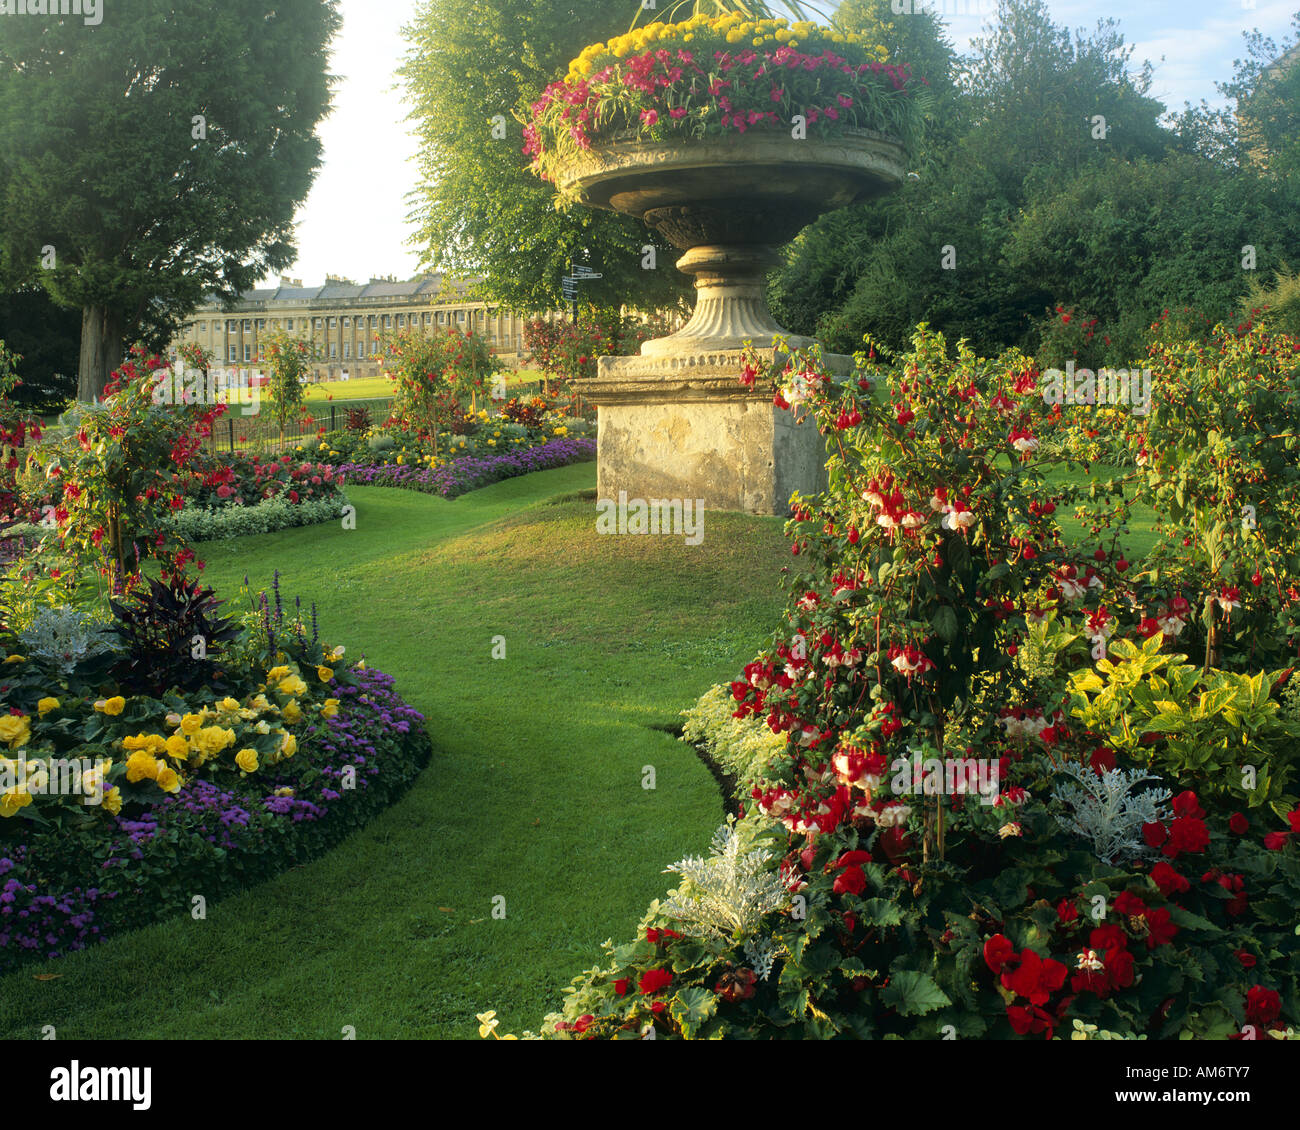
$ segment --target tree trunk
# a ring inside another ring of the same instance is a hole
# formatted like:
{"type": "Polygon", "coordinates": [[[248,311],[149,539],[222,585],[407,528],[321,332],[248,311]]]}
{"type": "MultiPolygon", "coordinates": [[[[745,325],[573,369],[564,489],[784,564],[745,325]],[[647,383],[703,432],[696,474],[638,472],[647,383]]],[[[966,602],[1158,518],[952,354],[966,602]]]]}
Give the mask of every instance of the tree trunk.
{"type": "Polygon", "coordinates": [[[121,319],[105,306],[88,306],[83,309],[83,319],[79,363],[77,398],[79,402],[90,403],[100,399],[113,371],[123,360],[122,331],[121,319]]]}

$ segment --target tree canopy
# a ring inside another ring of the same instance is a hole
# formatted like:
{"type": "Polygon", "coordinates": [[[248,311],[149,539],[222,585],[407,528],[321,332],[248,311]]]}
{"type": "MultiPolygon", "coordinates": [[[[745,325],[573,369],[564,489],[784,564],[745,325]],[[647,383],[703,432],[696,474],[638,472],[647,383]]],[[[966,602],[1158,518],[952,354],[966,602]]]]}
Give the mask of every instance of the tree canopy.
{"type": "Polygon", "coordinates": [[[339,22],[336,0],[192,0],[182,7],[167,0],[134,0],[93,28],[74,16],[6,20],[0,55],[0,271],[7,286],[40,285],[58,304],[83,310],[78,396],[85,401],[99,395],[130,339],[162,344],[210,292],[231,299],[268,273],[293,263],[292,219],[320,164],[321,144],[314,131],[331,103],[326,51],[339,22]]]}

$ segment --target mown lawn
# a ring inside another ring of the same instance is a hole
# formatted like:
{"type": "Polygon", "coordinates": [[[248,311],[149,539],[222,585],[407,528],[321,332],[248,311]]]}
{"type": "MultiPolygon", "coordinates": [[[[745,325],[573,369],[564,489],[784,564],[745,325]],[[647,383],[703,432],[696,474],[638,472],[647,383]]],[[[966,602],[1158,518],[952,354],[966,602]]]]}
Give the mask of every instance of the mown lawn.
{"type": "Polygon", "coordinates": [[[495,1008],[506,1032],[538,1027],[572,976],[596,961],[604,938],[626,939],[648,903],[669,885],[662,867],[685,854],[703,852],[723,813],[716,784],[691,750],[665,731],[705,688],[734,674],[776,627],[783,602],[776,576],[788,557],[778,520],[709,514],[699,547],[669,537],[597,537],[591,501],[546,502],[594,486],[595,465],[583,464],[503,482],[452,502],[405,491],[353,488],[357,530],[322,525],[205,548],[206,579],[233,596],[246,574],[260,588],[278,567],[286,594],[317,602],[325,638],[396,676],[402,694],[426,715],[435,746],[433,762],[404,800],[323,858],[210,907],[206,921],[178,918],[123,936],[88,951],[0,978],[0,1037],[36,1039],[51,1024],[60,1038],[341,1038],[347,1025],[361,1038],[477,1037],[476,1013],[495,1008]],[[506,658],[492,660],[493,636],[505,637],[506,658]],[[505,896],[506,918],[491,917],[495,895],[505,896]],[[643,767],[654,767],[656,789],[642,789],[643,767]]]}
{"type": "MultiPolygon", "coordinates": [[[[345,382],[339,380],[312,384],[305,386],[305,398],[310,401],[332,399],[338,401],[392,397],[394,384],[391,377],[376,377],[358,378],[354,377],[345,382]]],[[[508,388],[518,384],[535,382],[542,379],[542,374],[534,370],[509,370],[502,374],[508,388]]]]}

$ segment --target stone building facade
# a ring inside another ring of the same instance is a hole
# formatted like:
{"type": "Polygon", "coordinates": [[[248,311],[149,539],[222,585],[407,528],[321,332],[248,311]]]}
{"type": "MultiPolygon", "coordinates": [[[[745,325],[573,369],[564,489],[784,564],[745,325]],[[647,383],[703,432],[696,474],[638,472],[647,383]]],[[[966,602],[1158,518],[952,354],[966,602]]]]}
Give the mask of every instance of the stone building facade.
{"type": "MultiPolygon", "coordinates": [[[[317,380],[379,376],[380,343],[385,336],[410,330],[435,331],[454,326],[464,332],[477,331],[507,366],[519,366],[524,355],[523,318],[467,296],[475,280],[456,281],[436,275],[403,282],[390,278],[372,278],[367,285],[327,276],[324,286],[303,287],[300,279],[281,278],[281,287],[249,290],[228,310],[216,298],[198,309],[173,342],[173,349],[192,342],[214,353],[214,365],[257,368],[262,336],[279,329],[314,342],[319,358],[312,377],[317,380]]],[[[566,317],[557,311],[547,317],[566,317]]]]}

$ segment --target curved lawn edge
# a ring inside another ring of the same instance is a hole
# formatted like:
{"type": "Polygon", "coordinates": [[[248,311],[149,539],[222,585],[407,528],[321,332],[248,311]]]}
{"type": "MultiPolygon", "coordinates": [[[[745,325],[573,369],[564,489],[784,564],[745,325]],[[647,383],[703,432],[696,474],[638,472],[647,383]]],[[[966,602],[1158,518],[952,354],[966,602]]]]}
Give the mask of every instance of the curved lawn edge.
{"type": "Polygon", "coordinates": [[[406,465],[371,467],[355,464],[342,464],[339,468],[341,480],[352,485],[396,487],[434,494],[449,499],[512,477],[594,460],[596,456],[596,440],[584,438],[554,440],[522,452],[514,452],[499,456],[464,456],[441,467],[422,469],[406,465]]]}
{"type": "MultiPolygon", "coordinates": [[[[261,795],[233,791],[197,776],[135,820],[116,817],[116,835],[101,863],[100,854],[84,851],[63,863],[62,883],[26,882],[32,843],[0,847],[0,974],[76,951],[191,910],[194,893],[210,904],[321,856],[397,802],[431,761],[432,747],[423,715],[393,691],[394,679],[376,668],[352,672],[359,685],[340,688],[339,714],[305,730],[300,755],[314,755],[315,776],[291,796],[277,795],[277,780],[271,773],[258,778],[261,795]],[[163,897],[159,898],[158,869],[167,870],[163,897]]],[[[49,859],[35,862],[42,874],[49,859]]]]}

